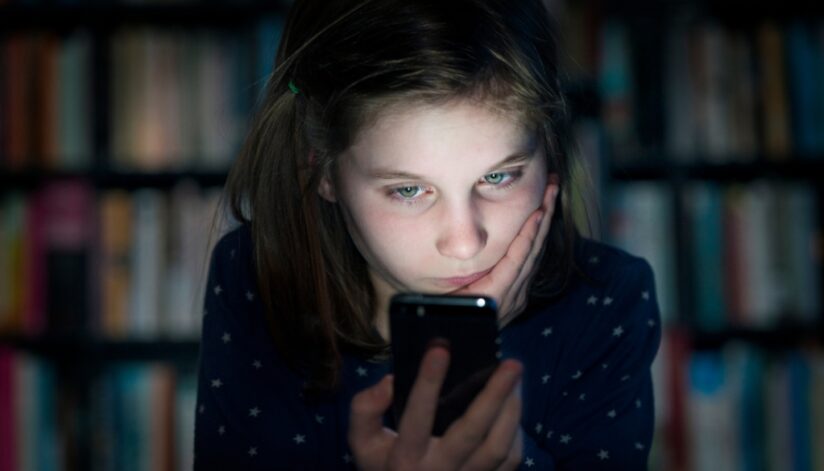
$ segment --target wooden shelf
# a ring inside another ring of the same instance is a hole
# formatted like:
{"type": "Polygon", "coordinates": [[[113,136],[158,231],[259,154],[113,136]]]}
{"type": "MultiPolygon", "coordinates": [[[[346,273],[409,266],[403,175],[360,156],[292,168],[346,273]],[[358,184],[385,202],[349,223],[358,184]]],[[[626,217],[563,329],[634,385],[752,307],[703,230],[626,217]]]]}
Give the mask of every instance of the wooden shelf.
{"type": "Polygon", "coordinates": [[[166,361],[190,365],[196,361],[199,353],[199,339],[132,339],[116,340],[104,339],[81,335],[47,335],[32,337],[12,335],[0,336],[0,345],[6,346],[54,359],[60,362],[73,362],[78,361],[96,363],[101,363],[124,361],[166,361]]]}
{"type": "Polygon", "coordinates": [[[160,172],[130,172],[95,170],[87,171],[40,171],[28,170],[26,171],[0,172],[0,191],[15,189],[34,189],[50,181],[65,179],[84,179],[90,181],[95,187],[104,189],[113,188],[133,189],[142,188],[170,188],[185,180],[191,180],[204,187],[210,187],[221,186],[225,183],[227,171],[213,171],[191,170],[160,172]]]}
{"type": "Polygon", "coordinates": [[[707,331],[687,328],[693,349],[698,350],[714,350],[719,349],[735,341],[741,342],[768,350],[790,350],[809,345],[814,345],[820,347],[824,345],[824,324],[807,326],[801,325],[785,325],[762,329],[734,327],[717,331],[707,331]]]}
{"type": "Polygon", "coordinates": [[[724,182],[747,182],[758,179],[820,182],[824,181],[824,158],[816,159],[793,157],[784,162],[768,162],[758,159],[751,163],[710,164],[705,161],[693,164],[670,163],[666,156],[659,156],[659,163],[643,164],[616,165],[610,168],[610,177],[615,180],[623,181],[646,180],[700,180],[724,182]]]}
{"type": "Polygon", "coordinates": [[[219,3],[193,2],[181,2],[173,4],[131,4],[119,2],[85,2],[77,4],[39,5],[11,5],[0,7],[0,30],[7,31],[12,29],[25,30],[40,28],[54,30],[77,27],[85,27],[105,29],[127,25],[144,24],[154,26],[227,28],[237,27],[250,22],[256,21],[267,15],[285,15],[291,3],[286,0],[274,0],[270,2],[223,2],[219,3]]]}

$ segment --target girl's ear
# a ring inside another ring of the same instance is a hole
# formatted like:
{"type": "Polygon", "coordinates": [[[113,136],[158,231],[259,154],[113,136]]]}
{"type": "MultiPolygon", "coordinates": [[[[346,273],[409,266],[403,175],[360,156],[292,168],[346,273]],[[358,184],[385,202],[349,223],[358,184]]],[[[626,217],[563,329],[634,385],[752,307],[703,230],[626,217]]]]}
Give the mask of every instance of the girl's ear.
{"type": "MultiPolygon", "coordinates": [[[[331,179],[329,177],[328,172],[322,172],[324,173],[319,183],[318,190],[318,194],[324,199],[334,204],[337,200],[335,193],[334,186],[331,179]]],[[[311,167],[315,167],[317,164],[317,160],[314,148],[313,149],[309,151],[308,160],[311,167]]]]}
{"type": "Polygon", "coordinates": [[[321,197],[329,202],[333,203],[337,202],[334,186],[331,180],[328,175],[325,174],[321,177],[318,188],[318,193],[321,197]]]}

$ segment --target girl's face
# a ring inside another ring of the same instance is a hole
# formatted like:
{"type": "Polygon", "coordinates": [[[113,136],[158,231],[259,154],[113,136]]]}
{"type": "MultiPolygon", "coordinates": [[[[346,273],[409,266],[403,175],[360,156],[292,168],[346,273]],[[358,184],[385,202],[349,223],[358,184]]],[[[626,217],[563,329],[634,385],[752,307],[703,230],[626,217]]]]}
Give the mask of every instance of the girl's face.
{"type": "Polygon", "coordinates": [[[340,203],[351,236],[367,263],[378,298],[383,303],[397,291],[444,293],[456,290],[480,278],[499,262],[531,213],[540,206],[547,181],[547,171],[542,142],[515,119],[468,102],[460,102],[447,106],[411,107],[385,114],[374,125],[360,133],[353,145],[339,158],[335,182],[324,179],[319,190],[323,198],[340,203]]]}

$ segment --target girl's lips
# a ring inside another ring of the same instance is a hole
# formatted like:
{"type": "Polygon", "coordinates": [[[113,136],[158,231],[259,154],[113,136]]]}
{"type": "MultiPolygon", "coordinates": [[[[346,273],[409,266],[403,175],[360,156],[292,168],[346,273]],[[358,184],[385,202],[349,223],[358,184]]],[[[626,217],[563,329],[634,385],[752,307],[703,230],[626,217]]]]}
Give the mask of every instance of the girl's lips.
{"type": "Polygon", "coordinates": [[[439,278],[438,282],[449,286],[456,287],[460,287],[468,285],[482,278],[489,273],[492,269],[490,269],[470,275],[461,277],[445,278],[439,278]]]}

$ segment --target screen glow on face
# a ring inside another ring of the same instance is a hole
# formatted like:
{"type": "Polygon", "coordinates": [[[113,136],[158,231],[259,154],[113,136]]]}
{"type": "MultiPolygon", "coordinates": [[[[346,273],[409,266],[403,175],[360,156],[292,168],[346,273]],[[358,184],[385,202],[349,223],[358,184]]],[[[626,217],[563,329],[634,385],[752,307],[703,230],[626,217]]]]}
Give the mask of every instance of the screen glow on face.
{"type": "Polygon", "coordinates": [[[350,235],[369,265],[370,273],[380,296],[389,296],[398,290],[443,293],[456,289],[443,281],[488,270],[500,260],[530,214],[540,206],[547,180],[545,156],[539,139],[512,117],[472,103],[460,102],[446,106],[412,107],[384,115],[371,127],[362,131],[354,143],[340,158],[335,182],[336,200],[341,206],[350,235]]]}

